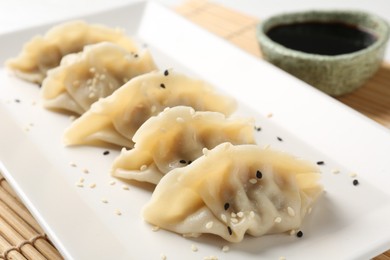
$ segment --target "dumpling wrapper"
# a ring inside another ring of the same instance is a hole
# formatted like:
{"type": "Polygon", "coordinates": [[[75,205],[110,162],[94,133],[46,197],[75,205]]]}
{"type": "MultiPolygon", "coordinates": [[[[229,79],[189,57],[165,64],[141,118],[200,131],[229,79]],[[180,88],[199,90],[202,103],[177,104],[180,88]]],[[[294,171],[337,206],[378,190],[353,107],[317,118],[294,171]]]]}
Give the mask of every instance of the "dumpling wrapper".
{"type": "Polygon", "coordinates": [[[134,144],[132,140],[135,133],[138,129],[146,120],[162,111],[167,107],[172,107],[180,105],[190,106],[199,111],[215,111],[228,115],[235,111],[236,103],[232,98],[219,94],[212,86],[201,80],[191,78],[185,75],[168,70],[163,71],[154,71],[135,77],[114,92],[113,94],[94,103],[89,110],[80,117],[74,121],[64,134],[64,141],[65,145],[79,145],[83,144],[94,145],[105,145],[109,144],[132,148],[134,144]]]}
{"type": "Polygon", "coordinates": [[[297,159],[288,154],[268,149],[262,149],[255,145],[240,145],[234,146],[228,143],[224,143],[209,151],[205,151],[205,155],[199,158],[190,165],[172,170],[161,179],[154,192],[150,201],[143,210],[144,219],[153,225],[181,234],[196,236],[205,233],[215,234],[231,242],[241,242],[246,233],[256,237],[266,234],[283,232],[299,228],[306,214],[322,191],[322,187],[317,183],[320,175],[316,166],[305,161],[297,159]]]}
{"type": "Polygon", "coordinates": [[[102,98],[111,95],[118,88],[132,78],[141,74],[157,69],[155,64],[149,51],[145,50],[136,54],[129,52],[120,46],[116,44],[108,42],[99,43],[85,46],[82,52],[67,55],[63,57],[59,66],[48,71],[47,75],[42,84],[41,95],[43,99],[43,103],[46,108],[62,111],[72,112],[80,115],[90,108],[91,104],[102,98]]]}
{"type": "Polygon", "coordinates": [[[48,30],[44,36],[39,35],[34,37],[24,45],[20,54],[16,57],[6,61],[6,66],[19,77],[30,82],[41,84],[48,70],[58,66],[63,56],[70,53],[80,52],[84,46],[104,41],[116,43],[130,52],[137,52],[136,44],[119,29],[113,29],[102,25],[94,24],[89,24],[83,21],[71,21],[55,26],[48,30]]]}
{"type": "Polygon", "coordinates": [[[133,138],[135,145],[133,149],[129,150],[123,150],[113,163],[112,172],[112,176],[157,184],[166,173],[176,168],[185,166],[191,163],[202,155],[203,148],[211,149],[221,143],[228,142],[235,144],[255,144],[254,131],[254,123],[252,119],[244,118],[227,118],[222,114],[217,112],[197,111],[190,107],[182,106],[178,106],[163,111],[159,115],[150,118],[138,129],[133,138]]]}

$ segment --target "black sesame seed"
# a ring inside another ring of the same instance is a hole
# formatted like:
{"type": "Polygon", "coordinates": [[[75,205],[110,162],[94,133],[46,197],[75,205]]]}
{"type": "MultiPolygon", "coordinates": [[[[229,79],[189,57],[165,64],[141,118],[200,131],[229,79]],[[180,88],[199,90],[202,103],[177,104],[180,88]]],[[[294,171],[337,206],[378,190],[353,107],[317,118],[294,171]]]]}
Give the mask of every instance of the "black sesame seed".
{"type": "Polygon", "coordinates": [[[162,83],[161,82],[160,87],[165,89],[165,85],[162,83]]]}
{"type": "Polygon", "coordinates": [[[110,152],[107,150],[103,152],[103,155],[108,155],[110,152]]]}
{"type": "Polygon", "coordinates": [[[135,54],[134,57],[137,58],[138,58],[138,54],[135,54]]]}
{"type": "Polygon", "coordinates": [[[182,159],[183,160],[178,161],[182,164],[186,164],[187,162],[186,161],[182,159]]]}
{"type": "Polygon", "coordinates": [[[168,70],[165,70],[164,72],[164,76],[168,76],[169,74],[168,70]]]}
{"type": "Polygon", "coordinates": [[[278,142],[279,141],[283,141],[283,139],[281,137],[277,137],[278,142]]]}
{"type": "Polygon", "coordinates": [[[260,131],[263,129],[260,127],[256,127],[255,125],[254,130],[259,132],[260,131]]]}
{"type": "Polygon", "coordinates": [[[225,203],[224,205],[224,209],[227,210],[229,209],[230,205],[229,203],[225,203]]]}
{"type": "Polygon", "coordinates": [[[14,100],[16,103],[20,103],[21,102],[20,99],[16,99],[14,100]]]}
{"type": "Polygon", "coordinates": [[[296,235],[297,237],[301,238],[303,236],[303,232],[302,231],[298,231],[296,235]]]}
{"type": "Polygon", "coordinates": [[[187,163],[187,164],[191,164],[192,162],[190,159],[187,163]]]}
{"type": "Polygon", "coordinates": [[[323,161],[319,161],[318,160],[317,165],[324,165],[326,163],[323,161]]]}
{"type": "Polygon", "coordinates": [[[232,236],[232,230],[229,225],[228,227],[227,225],[227,228],[230,236],[231,234],[232,236]]]}
{"type": "Polygon", "coordinates": [[[259,180],[260,179],[262,178],[262,172],[258,170],[257,169],[256,176],[259,180]]]}
{"type": "Polygon", "coordinates": [[[353,185],[355,186],[359,185],[359,181],[356,179],[353,180],[353,185]]]}

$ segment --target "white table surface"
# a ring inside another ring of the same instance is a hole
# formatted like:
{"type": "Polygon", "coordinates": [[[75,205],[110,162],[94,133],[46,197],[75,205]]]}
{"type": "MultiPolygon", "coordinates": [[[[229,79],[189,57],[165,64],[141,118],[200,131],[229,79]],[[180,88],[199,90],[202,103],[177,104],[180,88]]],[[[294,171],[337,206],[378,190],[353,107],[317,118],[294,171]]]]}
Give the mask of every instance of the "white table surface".
{"type": "MultiPolygon", "coordinates": [[[[84,14],[112,7],[123,5],[136,0],[61,0],[0,0],[0,34],[6,32],[25,27],[35,25],[84,14]]],[[[378,15],[390,22],[390,0],[365,0],[361,1],[347,0],[296,0],[292,1],[286,0],[275,0],[271,1],[259,0],[213,0],[213,1],[247,14],[256,17],[263,19],[271,15],[282,12],[315,9],[354,9],[367,11],[378,15]]],[[[174,6],[184,2],[186,0],[153,0],[168,6],[174,6]]],[[[385,60],[390,61],[390,45],[388,45],[385,60]]]]}

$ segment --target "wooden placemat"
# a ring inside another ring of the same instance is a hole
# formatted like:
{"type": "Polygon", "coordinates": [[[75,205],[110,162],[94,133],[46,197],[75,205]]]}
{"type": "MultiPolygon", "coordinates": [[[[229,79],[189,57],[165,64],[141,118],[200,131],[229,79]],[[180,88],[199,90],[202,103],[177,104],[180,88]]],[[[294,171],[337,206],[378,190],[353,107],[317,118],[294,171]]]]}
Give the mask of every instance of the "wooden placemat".
{"type": "MultiPolygon", "coordinates": [[[[4,178],[0,174],[0,259],[14,259],[18,260],[31,259],[35,260],[46,259],[64,259],[46,236],[44,232],[20,200],[4,178]]],[[[252,54],[256,56],[261,57],[255,36],[255,28],[258,21],[256,18],[250,17],[208,1],[200,0],[191,0],[177,7],[176,11],[195,23],[220,36],[252,54]]],[[[385,126],[390,127],[390,64],[383,64],[376,75],[360,89],[351,94],[338,98],[342,102],[361,112],[385,126]]],[[[374,258],[376,260],[390,260],[390,250],[374,258]]]]}

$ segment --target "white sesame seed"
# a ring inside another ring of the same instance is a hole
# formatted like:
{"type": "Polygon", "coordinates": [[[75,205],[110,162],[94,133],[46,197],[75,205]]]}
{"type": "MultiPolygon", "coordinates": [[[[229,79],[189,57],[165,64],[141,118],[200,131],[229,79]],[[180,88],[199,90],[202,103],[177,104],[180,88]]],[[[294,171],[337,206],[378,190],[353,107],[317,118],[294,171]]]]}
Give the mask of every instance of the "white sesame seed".
{"type": "Polygon", "coordinates": [[[69,115],[69,120],[72,121],[74,121],[76,118],[76,116],[72,115],[70,117],[69,115]]]}
{"type": "Polygon", "coordinates": [[[93,67],[92,66],[89,70],[90,73],[95,73],[96,71],[97,70],[93,67]]]}
{"type": "Polygon", "coordinates": [[[292,236],[296,234],[296,230],[292,229],[289,234],[292,236]]]}
{"type": "Polygon", "coordinates": [[[167,258],[165,254],[161,253],[160,256],[161,260],[166,260],[167,258]]]}
{"type": "Polygon", "coordinates": [[[211,255],[209,256],[204,257],[204,260],[218,260],[217,256],[211,255]]]}
{"type": "Polygon", "coordinates": [[[289,214],[292,218],[293,217],[295,216],[295,212],[293,208],[289,207],[287,207],[288,216],[289,214]]]}
{"type": "Polygon", "coordinates": [[[281,223],[282,219],[281,217],[276,217],[274,220],[275,223],[281,223]]]}
{"type": "Polygon", "coordinates": [[[222,214],[221,215],[221,220],[226,223],[227,223],[227,219],[226,215],[222,214]]]}
{"type": "Polygon", "coordinates": [[[101,198],[101,202],[107,204],[108,202],[108,200],[103,198],[102,200],[101,198]]]}
{"type": "Polygon", "coordinates": [[[224,143],[222,147],[223,147],[224,150],[228,150],[231,146],[231,143],[227,142],[225,143],[224,143]]]}
{"type": "Polygon", "coordinates": [[[82,188],[83,187],[84,187],[83,183],[77,182],[75,185],[78,187],[82,188]]]}
{"type": "Polygon", "coordinates": [[[122,153],[126,152],[127,151],[126,147],[122,147],[121,152],[122,153]]]}
{"type": "Polygon", "coordinates": [[[238,223],[238,220],[236,218],[232,218],[230,219],[231,223],[236,224],[238,223]]]}
{"type": "Polygon", "coordinates": [[[267,118],[269,118],[273,117],[273,113],[269,113],[268,115],[267,113],[267,118]]]}
{"type": "Polygon", "coordinates": [[[264,149],[269,149],[270,148],[270,144],[268,144],[264,146],[264,149]]]}
{"type": "Polygon", "coordinates": [[[334,174],[338,174],[341,172],[337,169],[333,169],[332,172],[334,174]]]}
{"type": "Polygon", "coordinates": [[[96,90],[97,78],[94,77],[92,80],[93,90],[96,90]]]}
{"type": "Polygon", "coordinates": [[[233,218],[237,217],[236,213],[232,212],[231,213],[231,217],[233,218]]]}
{"type": "Polygon", "coordinates": [[[348,174],[350,175],[349,176],[353,178],[357,176],[357,174],[353,172],[352,172],[348,174]]]}
{"type": "Polygon", "coordinates": [[[114,180],[112,180],[108,183],[111,185],[115,185],[116,183],[116,181],[114,180]]]}
{"type": "Polygon", "coordinates": [[[281,257],[280,255],[279,260],[286,260],[286,257],[282,256],[281,257]]]}
{"type": "Polygon", "coordinates": [[[77,167],[76,163],[72,162],[71,162],[68,164],[72,167],[77,167]]]}
{"type": "Polygon", "coordinates": [[[244,216],[244,213],[240,211],[240,212],[237,213],[237,215],[240,219],[241,218],[244,216]]]}
{"type": "Polygon", "coordinates": [[[96,95],[92,92],[87,96],[90,98],[94,98],[95,96],[96,95]]]}
{"type": "Polygon", "coordinates": [[[121,211],[119,209],[115,209],[115,214],[119,216],[122,215],[121,211]]]}
{"type": "Polygon", "coordinates": [[[252,184],[256,184],[257,183],[257,179],[252,178],[248,181],[252,184]]]}
{"type": "Polygon", "coordinates": [[[145,171],[147,169],[147,165],[142,165],[140,168],[141,171],[145,171]]]}
{"type": "Polygon", "coordinates": [[[154,232],[156,232],[160,230],[160,227],[158,226],[153,226],[151,230],[154,232]]]}
{"type": "Polygon", "coordinates": [[[156,112],[157,109],[155,105],[154,105],[152,106],[151,107],[151,111],[152,113],[156,112]]]}
{"type": "Polygon", "coordinates": [[[191,115],[194,115],[195,114],[195,110],[191,107],[190,112],[191,115]]]}
{"type": "Polygon", "coordinates": [[[208,229],[211,229],[213,226],[213,221],[208,221],[210,222],[207,222],[205,226],[207,230],[208,229]]]}
{"type": "Polygon", "coordinates": [[[198,250],[197,246],[193,244],[191,245],[191,249],[193,252],[197,252],[198,250]]]}
{"type": "Polygon", "coordinates": [[[88,174],[89,172],[89,170],[85,168],[83,169],[83,173],[88,174]]]}
{"type": "Polygon", "coordinates": [[[222,247],[222,251],[226,253],[227,252],[230,250],[229,246],[226,245],[222,247]]]}
{"type": "Polygon", "coordinates": [[[202,152],[206,157],[208,154],[209,150],[207,148],[203,148],[202,151],[202,152]]]}
{"type": "Polygon", "coordinates": [[[129,190],[129,187],[127,185],[123,185],[122,188],[124,190],[129,190]]]}
{"type": "Polygon", "coordinates": [[[88,186],[93,189],[94,188],[96,187],[96,184],[94,183],[92,183],[88,186]]]}
{"type": "Polygon", "coordinates": [[[78,80],[74,80],[76,81],[73,81],[72,85],[76,87],[80,85],[80,81],[78,80]]]}
{"type": "Polygon", "coordinates": [[[164,112],[168,111],[170,108],[171,107],[165,107],[163,111],[164,112]]]}
{"type": "Polygon", "coordinates": [[[79,180],[80,183],[82,183],[86,180],[85,179],[81,177],[79,180]]]}
{"type": "Polygon", "coordinates": [[[250,211],[249,215],[252,219],[253,217],[254,219],[255,215],[254,211],[250,211]]]}
{"type": "Polygon", "coordinates": [[[105,74],[101,74],[99,77],[100,80],[104,80],[106,77],[106,75],[105,74]]]}

